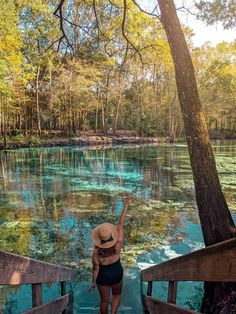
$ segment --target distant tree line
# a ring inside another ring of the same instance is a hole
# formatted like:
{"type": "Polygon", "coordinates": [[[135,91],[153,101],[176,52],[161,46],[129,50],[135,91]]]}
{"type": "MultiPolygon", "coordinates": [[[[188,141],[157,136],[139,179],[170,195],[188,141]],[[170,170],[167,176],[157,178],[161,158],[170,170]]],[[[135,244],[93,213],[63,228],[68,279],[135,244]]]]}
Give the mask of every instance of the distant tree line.
{"type": "MultiPolygon", "coordinates": [[[[106,133],[110,130],[115,134],[117,129],[134,130],[138,135],[153,136],[168,136],[173,139],[184,136],[184,129],[176,91],[174,67],[166,37],[161,26],[156,27],[156,19],[143,14],[130,0],[127,5],[128,18],[123,16],[121,9],[114,6],[104,5],[105,1],[97,1],[95,9],[81,2],[68,2],[64,8],[64,28],[67,32],[67,37],[62,38],[58,19],[53,15],[57,2],[40,0],[10,1],[3,0],[0,4],[0,8],[3,13],[0,17],[1,40],[0,48],[0,137],[33,134],[39,136],[55,131],[64,136],[75,136],[82,130],[90,129],[106,133]],[[129,39],[128,48],[124,35],[129,39]],[[99,24],[102,19],[103,25],[99,24]],[[105,28],[106,22],[109,27],[105,28]]],[[[236,43],[222,43],[214,47],[206,44],[199,48],[194,48],[191,41],[192,30],[183,28],[193,60],[199,89],[209,129],[221,132],[236,130],[235,92],[236,88],[236,68],[235,61],[236,43]]]]}

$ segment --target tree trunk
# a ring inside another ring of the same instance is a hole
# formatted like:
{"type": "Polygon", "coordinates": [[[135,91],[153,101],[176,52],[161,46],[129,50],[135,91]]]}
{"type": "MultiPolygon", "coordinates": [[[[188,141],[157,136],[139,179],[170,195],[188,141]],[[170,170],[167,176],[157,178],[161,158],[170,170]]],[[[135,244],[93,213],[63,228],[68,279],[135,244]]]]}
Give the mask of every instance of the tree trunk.
{"type": "Polygon", "coordinates": [[[157,66],[155,63],[153,66],[153,91],[154,95],[153,104],[154,108],[153,106],[154,117],[156,125],[157,127],[157,123],[158,113],[157,115],[158,110],[157,109],[158,105],[157,96],[158,92],[157,94],[157,74],[156,76],[157,70],[157,66]]]}
{"type": "Polygon", "coordinates": [[[108,132],[108,114],[109,98],[109,89],[110,77],[110,73],[108,72],[106,84],[106,97],[104,107],[104,127],[103,132],[106,136],[108,132]]]}
{"type": "Polygon", "coordinates": [[[96,105],[95,113],[95,117],[94,132],[96,133],[98,129],[98,102],[96,105]]]}
{"type": "Polygon", "coordinates": [[[41,126],[40,117],[39,100],[39,79],[40,71],[40,67],[39,65],[37,69],[36,82],[36,87],[35,85],[36,91],[36,115],[37,131],[37,136],[40,136],[41,134],[41,126]]]}
{"type": "Polygon", "coordinates": [[[0,101],[0,135],[2,138],[3,134],[3,96],[1,96],[0,101]]]}
{"type": "Polygon", "coordinates": [[[118,122],[118,118],[119,114],[122,101],[123,86],[123,82],[121,77],[119,77],[119,93],[118,100],[116,108],[114,117],[112,125],[113,133],[113,135],[116,135],[117,126],[118,122]]]}
{"type": "Polygon", "coordinates": [[[173,0],[159,0],[162,17],[162,22],[166,32],[171,49],[172,56],[174,61],[176,76],[176,81],[179,99],[183,116],[186,134],[194,180],[196,192],[196,197],[204,236],[205,244],[210,245],[233,237],[232,227],[234,227],[234,224],[221,189],[215,162],[211,146],[203,112],[198,93],[192,61],[176,12],[173,2],[173,0]]]}
{"type": "Polygon", "coordinates": [[[170,101],[169,106],[169,142],[173,143],[175,140],[176,135],[175,132],[175,120],[174,109],[174,105],[176,98],[176,92],[174,96],[170,101]]]}
{"type": "Polygon", "coordinates": [[[4,100],[3,109],[4,110],[3,115],[3,120],[4,118],[3,123],[3,129],[4,143],[4,147],[6,150],[7,146],[7,132],[6,127],[7,129],[6,120],[6,100],[4,100]]]}
{"type": "Polygon", "coordinates": [[[121,90],[120,93],[117,105],[115,112],[113,123],[112,126],[113,124],[113,135],[116,135],[116,133],[118,121],[119,112],[121,103],[121,90]]]}
{"type": "MultiPolygon", "coordinates": [[[[221,188],[207,128],[198,92],[192,61],[176,12],[173,0],[158,0],[161,13],[161,21],[166,32],[174,63],[175,69],[177,87],[179,100],[183,116],[191,164],[195,186],[196,196],[202,230],[206,246],[234,237],[235,233],[234,223],[223,194],[221,188]]],[[[215,296],[219,297],[218,293],[220,289],[214,284],[207,284],[204,292],[211,291],[208,295],[205,294],[202,310],[218,313],[217,304],[223,300],[215,299],[215,296]]],[[[229,294],[231,289],[226,289],[229,294]]]]}

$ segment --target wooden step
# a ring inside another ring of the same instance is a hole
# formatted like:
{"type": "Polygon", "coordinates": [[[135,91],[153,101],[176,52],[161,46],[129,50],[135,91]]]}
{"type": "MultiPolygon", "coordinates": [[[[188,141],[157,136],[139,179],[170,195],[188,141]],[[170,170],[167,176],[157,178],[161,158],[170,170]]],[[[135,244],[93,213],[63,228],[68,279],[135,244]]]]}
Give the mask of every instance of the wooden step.
{"type": "MultiPolygon", "coordinates": [[[[82,306],[84,307],[80,307],[77,311],[77,314],[100,314],[100,309],[99,307],[89,306],[82,306]]],[[[131,307],[121,306],[118,311],[117,314],[132,314],[136,313],[136,310],[131,307]]]]}

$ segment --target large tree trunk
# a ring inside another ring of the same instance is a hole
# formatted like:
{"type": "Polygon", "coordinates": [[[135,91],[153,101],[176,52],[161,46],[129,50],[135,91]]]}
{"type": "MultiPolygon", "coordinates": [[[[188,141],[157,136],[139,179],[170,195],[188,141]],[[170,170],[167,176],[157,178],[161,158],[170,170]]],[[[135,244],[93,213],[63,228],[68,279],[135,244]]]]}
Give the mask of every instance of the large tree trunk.
{"type": "MultiPolygon", "coordinates": [[[[176,12],[173,0],[158,0],[161,13],[161,21],[166,32],[174,63],[176,76],[176,81],[179,100],[183,116],[184,123],[194,180],[195,185],[196,197],[204,239],[206,246],[231,238],[235,235],[234,223],[223,194],[221,188],[207,128],[198,92],[192,61],[176,12]]],[[[214,299],[214,295],[217,295],[218,287],[216,292],[211,284],[209,289],[214,292],[207,295],[209,306],[205,304],[203,310],[213,313],[218,313],[218,309],[216,309],[216,303],[223,300],[214,299]]]]}
{"type": "Polygon", "coordinates": [[[174,7],[173,0],[158,0],[162,16],[161,20],[165,29],[171,49],[172,56],[174,61],[176,76],[176,81],[179,99],[183,116],[192,169],[193,173],[196,192],[196,197],[204,236],[205,244],[210,245],[233,237],[233,230],[234,224],[223,195],[220,184],[206,124],[201,104],[198,93],[194,70],[190,54],[174,7]]]}

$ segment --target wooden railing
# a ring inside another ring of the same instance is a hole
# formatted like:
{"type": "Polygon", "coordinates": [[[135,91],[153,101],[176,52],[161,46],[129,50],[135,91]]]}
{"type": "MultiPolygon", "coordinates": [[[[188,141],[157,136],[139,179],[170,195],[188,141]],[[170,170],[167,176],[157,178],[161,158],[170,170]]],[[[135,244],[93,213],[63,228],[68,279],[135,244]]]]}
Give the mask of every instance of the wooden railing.
{"type": "Polygon", "coordinates": [[[173,259],[151,267],[142,271],[141,274],[141,281],[148,282],[147,290],[147,294],[142,296],[143,305],[146,313],[157,314],[175,314],[180,313],[184,314],[191,313],[198,313],[175,306],[177,295],[177,281],[192,281],[215,282],[236,282],[236,238],[235,238],[202,249],[173,259]],[[159,300],[152,298],[152,287],[154,281],[169,281],[168,296],[167,302],[163,302],[159,300]]]}
{"type": "Polygon", "coordinates": [[[14,254],[5,252],[0,250],[0,285],[13,285],[32,284],[32,309],[23,313],[27,314],[31,313],[38,314],[60,313],[67,309],[70,299],[70,295],[66,293],[66,282],[75,279],[75,269],[64,267],[40,261],[14,254]],[[61,296],[55,300],[44,304],[42,304],[42,283],[54,283],[59,281],[61,284],[61,296]]]}

